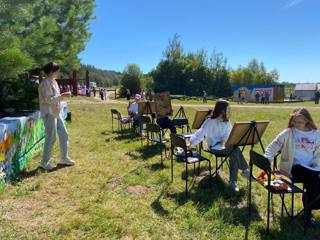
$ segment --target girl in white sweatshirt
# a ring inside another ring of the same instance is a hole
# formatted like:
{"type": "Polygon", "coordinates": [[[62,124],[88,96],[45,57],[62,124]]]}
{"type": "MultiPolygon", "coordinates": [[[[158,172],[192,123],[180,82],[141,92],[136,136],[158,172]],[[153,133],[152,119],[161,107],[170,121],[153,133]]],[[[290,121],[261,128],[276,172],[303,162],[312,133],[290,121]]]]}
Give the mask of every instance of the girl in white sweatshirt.
{"type": "Polygon", "coordinates": [[[193,146],[200,143],[205,138],[211,152],[219,154],[225,154],[229,156],[230,166],[230,185],[233,190],[239,191],[237,184],[237,177],[238,169],[242,169],[242,175],[249,178],[249,172],[248,165],[241,152],[239,148],[234,146],[227,148],[224,147],[224,144],[227,140],[230,134],[232,127],[231,123],[229,119],[230,115],[230,109],[229,102],[222,100],[218,100],[215,105],[211,118],[208,118],[190,139],[190,145],[193,146]]]}
{"type": "MultiPolygon", "coordinates": [[[[283,131],[270,143],[265,152],[265,157],[272,161],[275,155],[281,152],[280,169],[283,173],[291,178],[296,182],[303,182],[305,187],[308,201],[310,209],[307,213],[308,224],[312,226],[314,221],[311,217],[311,213],[312,209],[320,209],[320,201],[317,201],[310,206],[310,204],[320,193],[320,130],[319,132],[309,112],[304,108],[300,108],[293,111],[289,120],[288,127],[283,131]]],[[[303,202],[305,206],[306,199],[303,202]]]]}

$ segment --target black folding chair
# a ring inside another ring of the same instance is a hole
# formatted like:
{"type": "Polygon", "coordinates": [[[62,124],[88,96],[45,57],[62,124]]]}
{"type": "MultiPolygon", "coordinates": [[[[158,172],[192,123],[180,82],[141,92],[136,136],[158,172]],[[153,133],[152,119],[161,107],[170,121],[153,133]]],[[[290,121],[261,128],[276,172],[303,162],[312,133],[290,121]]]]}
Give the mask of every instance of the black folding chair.
{"type": "MultiPolygon", "coordinates": [[[[147,142],[149,145],[149,142],[153,142],[160,145],[161,149],[161,165],[163,168],[163,149],[165,152],[165,156],[167,156],[166,147],[166,145],[165,145],[167,141],[164,138],[164,132],[161,128],[161,127],[156,124],[151,123],[147,123],[146,126],[145,130],[147,135],[147,142]]],[[[142,139],[141,140],[142,142],[142,139]]]]}
{"type": "Polygon", "coordinates": [[[121,113],[117,110],[115,109],[111,109],[112,128],[112,133],[114,130],[114,126],[113,121],[116,120],[118,124],[118,131],[120,130],[122,131],[124,126],[127,125],[128,125],[130,129],[132,123],[132,119],[128,116],[126,117],[122,117],[121,113]]]}
{"type": "Polygon", "coordinates": [[[186,196],[188,196],[188,166],[189,164],[193,164],[194,168],[194,174],[195,172],[195,163],[199,163],[203,161],[207,161],[209,165],[209,171],[210,183],[211,181],[211,164],[210,160],[193,151],[192,150],[187,148],[186,141],[183,137],[179,136],[176,134],[172,134],[170,135],[171,141],[171,179],[173,183],[173,158],[175,154],[175,152],[174,154],[175,149],[180,148],[182,151],[181,156],[180,156],[185,163],[185,171],[186,175],[185,180],[185,188],[186,196]]]}
{"type": "MultiPolygon", "coordinates": [[[[292,206],[291,211],[291,216],[295,216],[296,217],[307,211],[306,207],[309,208],[310,208],[320,199],[320,195],[319,195],[314,199],[306,206],[302,209],[295,215],[294,214],[294,193],[292,193],[291,202],[292,206]]],[[[302,189],[304,192],[304,201],[307,202],[308,202],[308,199],[306,193],[305,187],[303,182],[300,182],[296,181],[292,178],[290,178],[292,184],[294,185],[298,184],[302,184],[302,189]]],[[[278,161],[277,159],[281,153],[280,151],[274,158],[274,162],[273,169],[274,171],[278,171],[281,172],[278,168],[278,161]]],[[[305,229],[305,234],[306,232],[306,227],[305,229]]]]}
{"type": "Polygon", "coordinates": [[[150,117],[145,115],[141,115],[140,117],[139,115],[139,121],[138,119],[140,126],[141,124],[141,130],[139,125],[137,128],[137,130],[140,135],[141,140],[141,144],[143,144],[143,137],[146,137],[146,134],[144,134],[144,131],[146,131],[146,124],[151,123],[151,121],[150,117]]]}
{"type": "MultiPolygon", "coordinates": [[[[255,180],[261,184],[268,192],[267,205],[267,233],[269,233],[270,211],[270,203],[272,195],[275,194],[279,195],[281,200],[281,218],[283,215],[283,210],[285,209],[287,214],[292,217],[287,209],[285,204],[284,199],[285,194],[291,194],[293,195],[298,193],[304,194],[303,190],[285,179],[281,179],[287,187],[287,189],[277,189],[272,186],[271,181],[271,176],[272,172],[271,165],[268,159],[262,155],[258,153],[253,150],[250,150],[250,170],[249,189],[248,202],[249,212],[249,216],[251,216],[251,211],[252,189],[252,181],[255,180]],[[253,171],[253,166],[254,166],[265,172],[267,175],[267,182],[265,185],[264,181],[258,181],[256,177],[254,177],[252,173],[253,171]]],[[[306,216],[304,216],[304,234],[306,231],[306,216]]],[[[293,204],[292,207],[292,214],[293,212],[293,204]]]]}
{"type": "Polygon", "coordinates": [[[216,180],[218,179],[219,170],[222,169],[223,169],[223,164],[226,162],[229,168],[229,162],[227,161],[228,159],[228,154],[220,153],[213,152],[210,148],[205,148],[203,142],[201,142],[200,145],[200,155],[202,150],[205,152],[206,152],[215,156],[215,173],[214,171],[212,175],[215,176],[216,180]]]}

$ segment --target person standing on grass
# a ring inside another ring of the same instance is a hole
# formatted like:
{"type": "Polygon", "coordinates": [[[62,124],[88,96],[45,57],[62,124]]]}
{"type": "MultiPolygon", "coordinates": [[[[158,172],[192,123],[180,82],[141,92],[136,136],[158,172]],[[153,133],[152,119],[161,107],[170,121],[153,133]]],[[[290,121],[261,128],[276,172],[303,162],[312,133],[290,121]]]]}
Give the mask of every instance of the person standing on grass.
{"type": "Polygon", "coordinates": [[[237,185],[237,179],[238,169],[241,169],[242,171],[241,175],[248,178],[250,175],[249,167],[239,147],[237,146],[230,146],[226,149],[224,145],[228,138],[230,134],[232,127],[231,123],[229,119],[230,115],[230,105],[228,101],[222,100],[218,100],[216,103],[213,111],[210,118],[206,119],[201,128],[197,130],[195,134],[191,136],[190,141],[190,145],[193,146],[198,144],[206,138],[210,151],[214,154],[225,154],[229,156],[230,170],[230,179],[229,183],[231,188],[236,192],[240,191],[237,185]]]}
{"type": "Polygon", "coordinates": [[[320,92],[317,90],[315,93],[315,104],[319,104],[320,94],[320,92]]]}
{"type": "Polygon", "coordinates": [[[207,94],[205,90],[203,90],[203,103],[207,103],[207,94]]]}
{"type": "Polygon", "coordinates": [[[75,164],[75,161],[71,160],[68,155],[68,133],[61,115],[61,101],[62,97],[67,96],[71,96],[71,92],[69,91],[62,93],[60,93],[59,87],[56,81],[59,75],[60,71],[59,65],[53,62],[51,62],[45,65],[43,69],[47,76],[48,77],[41,81],[38,88],[40,109],[41,115],[44,122],[45,130],[45,141],[42,162],[41,160],[40,167],[48,171],[52,170],[52,166],[49,162],[52,154],[52,150],[56,139],[56,134],[58,133],[60,145],[60,160],[58,164],[71,166],[75,164]]]}
{"type": "Polygon", "coordinates": [[[108,100],[106,99],[107,93],[105,87],[103,90],[103,94],[104,100],[108,100]]]}
{"type": "Polygon", "coordinates": [[[259,91],[256,91],[255,98],[255,103],[258,104],[260,99],[260,95],[259,91]]]}
{"type": "Polygon", "coordinates": [[[100,97],[103,102],[104,98],[103,89],[101,88],[99,92],[100,97]]]}
{"type": "Polygon", "coordinates": [[[239,88],[238,93],[238,104],[241,103],[242,99],[242,94],[239,88]]]}
{"type": "Polygon", "coordinates": [[[126,97],[128,101],[129,101],[131,97],[131,93],[129,89],[126,89],[126,97]]]}
{"type": "Polygon", "coordinates": [[[261,97],[261,104],[265,104],[265,94],[266,93],[262,92],[261,97]]]}
{"type": "Polygon", "coordinates": [[[265,94],[265,104],[269,104],[270,102],[270,94],[271,93],[267,92],[265,94]]]}
{"type": "Polygon", "coordinates": [[[304,196],[303,201],[304,207],[308,207],[308,211],[306,212],[307,224],[313,226],[315,222],[310,212],[314,209],[320,209],[320,200],[314,201],[320,193],[320,132],[317,128],[308,110],[304,108],[298,108],[293,111],[289,120],[287,128],[280,133],[269,145],[266,150],[264,155],[271,162],[278,153],[281,152],[280,167],[280,171],[285,175],[291,178],[296,182],[303,182],[306,190],[306,199],[304,196]],[[305,204],[307,200],[309,204],[305,204]]]}

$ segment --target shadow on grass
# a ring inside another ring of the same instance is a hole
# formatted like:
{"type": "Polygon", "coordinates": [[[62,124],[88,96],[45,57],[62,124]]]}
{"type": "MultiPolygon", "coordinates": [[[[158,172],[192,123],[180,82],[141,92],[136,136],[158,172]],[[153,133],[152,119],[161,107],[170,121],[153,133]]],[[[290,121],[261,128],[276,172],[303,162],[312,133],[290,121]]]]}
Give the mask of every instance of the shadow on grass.
{"type": "Polygon", "coordinates": [[[23,171],[17,178],[11,179],[11,183],[14,185],[15,185],[21,181],[25,180],[23,179],[27,179],[40,175],[42,173],[49,173],[54,172],[67,167],[71,167],[73,166],[65,165],[60,165],[60,164],[55,167],[53,167],[51,171],[47,171],[38,166],[37,168],[27,171],[23,171]]]}
{"type": "Polygon", "coordinates": [[[169,211],[163,208],[162,204],[161,204],[160,200],[167,192],[167,188],[164,188],[161,192],[159,196],[151,203],[151,206],[154,211],[154,212],[160,216],[164,217],[169,215],[169,211]]]}
{"type": "MultiPolygon", "coordinates": [[[[102,131],[101,134],[104,135],[109,135],[115,133],[111,130],[104,130],[106,131],[102,131]]],[[[120,131],[119,132],[120,134],[120,131]]]]}
{"type": "Polygon", "coordinates": [[[153,171],[156,171],[161,170],[166,168],[166,165],[164,164],[162,165],[159,159],[159,163],[154,163],[150,165],[147,166],[147,168],[153,171]]]}
{"type": "MultiPolygon", "coordinates": [[[[117,130],[111,131],[113,130],[106,130],[101,132],[102,135],[111,135],[115,134],[118,136],[112,137],[115,140],[128,140],[137,139],[135,138],[139,137],[137,133],[133,130],[135,129],[126,129],[128,128],[121,130],[117,130]]],[[[106,141],[110,141],[108,137],[106,140],[106,141]]]]}
{"type": "MultiPolygon", "coordinates": [[[[161,153],[161,145],[159,144],[150,144],[148,145],[146,144],[137,149],[137,150],[141,155],[141,157],[145,160],[146,160],[153,157],[157,155],[159,156],[159,161],[160,163],[161,153]]],[[[165,150],[163,147],[163,160],[167,159],[166,158],[165,150]]],[[[167,149],[167,153],[168,155],[168,151],[167,149]]]]}
{"type": "Polygon", "coordinates": [[[292,239],[297,240],[301,239],[312,240],[319,239],[320,229],[320,223],[316,224],[316,228],[308,228],[306,236],[304,234],[303,223],[303,218],[299,217],[292,219],[291,217],[287,216],[280,218],[280,216],[273,220],[272,222],[272,218],[270,218],[270,231],[267,235],[266,220],[264,218],[265,224],[258,227],[257,232],[260,237],[260,239],[265,240],[275,240],[273,239],[281,240],[292,239]]]}
{"type": "Polygon", "coordinates": [[[184,189],[180,192],[172,193],[168,192],[168,187],[164,189],[156,199],[152,202],[151,206],[153,209],[159,216],[166,217],[169,213],[161,203],[161,198],[167,198],[176,201],[178,205],[173,211],[175,211],[189,201],[193,202],[192,206],[196,206],[199,213],[213,219],[219,218],[224,224],[228,224],[244,226],[245,230],[244,239],[249,239],[249,229],[251,221],[261,220],[255,204],[252,205],[251,217],[249,219],[247,204],[243,205],[244,200],[247,202],[245,198],[247,197],[246,192],[242,190],[236,194],[218,175],[217,179],[208,176],[202,177],[200,181],[194,176],[191,180],[191,175],[188,179],[189,190],[188,188],[188,198],[186,195],[184,189]],[[199,182],[195,188],[195,182],[199,182]]]}
{"type": "Polygon", "coordinates": [[[125,155],[130,157],[132,159],[136,160],[140,159],[140,155],[139,155],[134,152],[126,152],[125,155]]]}

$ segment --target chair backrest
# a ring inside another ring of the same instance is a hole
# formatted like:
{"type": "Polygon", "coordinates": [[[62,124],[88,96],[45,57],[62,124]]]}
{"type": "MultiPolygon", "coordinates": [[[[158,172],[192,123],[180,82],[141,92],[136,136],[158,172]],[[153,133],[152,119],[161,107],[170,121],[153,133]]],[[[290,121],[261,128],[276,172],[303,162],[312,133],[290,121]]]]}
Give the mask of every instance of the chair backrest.
{"type": "Polygon", "coordinates": [[[171,134],[170,136],[171,142],[171,148],[178,147],[182,148],[183,149],[185,154],[187,153],[187,151],[186,140],[183,138],[175,134],[171,134]]]}
{"type": "Polygon", "coordinates": [[[268,159],[262,155],[258,153],[253,150],[250,150],[250,164],[252,164],[256,166],[267,173],[267,174],[271,174],[271,165],[268,159]]]}
{"type": "Polygon", "coordinates": [[[161,131],[160,125],[159,127],[158,125],[151,123],[147,123],[146,126],[146,131],[149,132],[156,133],[160,133],[161,131]]]}
{"type": "Polygon", "coordinates": [[[114,109],[111,109],[112,118],[120,120],[121,118],[121,114],[118,110],[114,109]],[[116,115],[116,117],[113,116],[116,115]]]}

